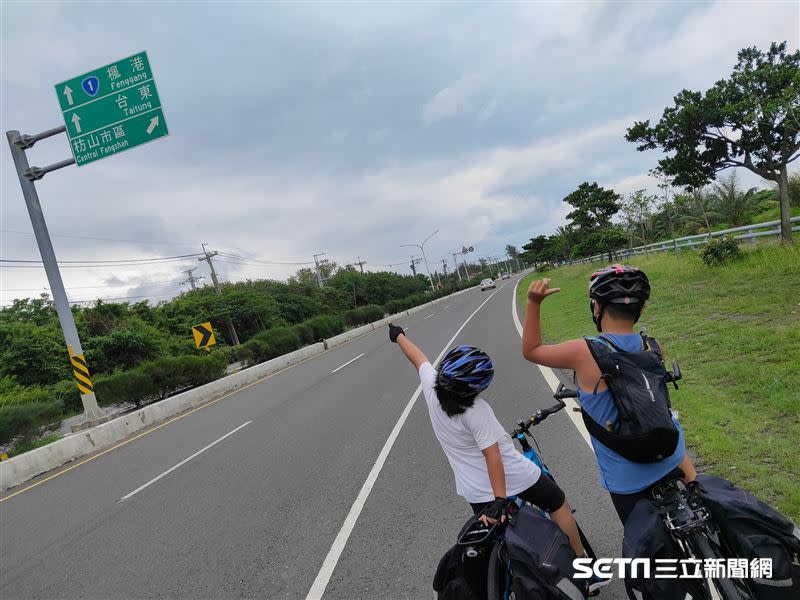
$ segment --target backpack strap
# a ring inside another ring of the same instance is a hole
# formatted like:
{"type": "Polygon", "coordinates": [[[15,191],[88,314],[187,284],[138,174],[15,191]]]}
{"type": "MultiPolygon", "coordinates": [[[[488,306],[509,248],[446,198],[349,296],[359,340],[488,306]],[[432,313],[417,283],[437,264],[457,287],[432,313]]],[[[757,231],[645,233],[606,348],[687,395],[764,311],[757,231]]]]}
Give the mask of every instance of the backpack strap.
{"type": "Polygon", "coordinates": [[[645,349],[651,351],[658,357],[659,360],[663,365],[664,361],[663,354],[661,348],[659,344],[655,339],[651,337],[643,336],[645,343],[646,341],[645,349]]]}
{"type": "MultiPolygon", "coordinates": [[[[609,354],[618,352],[616,346],[609,340],[601,336],[599,337],[586,336],[584,338],[601,374],[594,388],[593,393],[596,394],[600,381],[606,380],[608,374],[603,371],[602,363],[606,361],[602,360],[609,354]]],[[[590,435],[599,441],[606,440],[610,432],[610,423],[605,427],[596,421],[581,407],[581,413],[584,424],[590,435]]]]}

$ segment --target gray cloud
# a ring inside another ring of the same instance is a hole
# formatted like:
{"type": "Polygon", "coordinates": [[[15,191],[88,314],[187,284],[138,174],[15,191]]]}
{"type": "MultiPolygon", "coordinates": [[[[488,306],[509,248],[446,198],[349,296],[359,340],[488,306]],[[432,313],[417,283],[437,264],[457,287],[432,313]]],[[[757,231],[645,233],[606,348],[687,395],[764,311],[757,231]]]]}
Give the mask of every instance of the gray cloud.
{"type": "MultiPolygon", "coordinates": [[[[441,232],[429,242],[432,258],[442,258],[466,242],[485,254],[551,230],[561,222],[566,211],[561,199],[586,178],[626,191],[654,184],[646,176],[658,155],[638,153],[622,136],[633,119],[655,117],[681,87],[704,88],[728,74],[740,47],[784,39],[797,48],[798,6],[790,3],[713,3],[338,4],[162,3],[157,4],[35,3],[2,4],[2,124],[31,133],[60,123],[53,83],[142,49],[148,50],[170,130],[168,139],[95,164],[49,174],[38,186],[52,233],[132,241],[119,242],[53,237],[60,259],[137,258],[198,252],[200,244],[282,262],[303,261],[322,250],[342,264],[364,256],[372,269],[408,258],[400,244],[420,241],[437,228],[441,232]]],[[[177,292],[182,270],[198,264],[190,260],[153,266],[63,271],[72,297],[165,294],[177,292]]],[[[2,229],[27,232],[31,229],[5,146],[0,156],[2,229]]],[[[219,264],[227,278],[288,276],[296,267],[219,264]]],[[[0,269],[3,290],[46,286],[43,274],[33,269],[0,269]]],[[[3,257],[37,258],[31,235],[7,233],[0,241],[3,257]]],[[[42,142],[31,153],[31,163],[43,165],[64,158],[70,151],[64,138],[42,142]]],[[[2,303],[26,292],[2,292],[2,303]]]]}

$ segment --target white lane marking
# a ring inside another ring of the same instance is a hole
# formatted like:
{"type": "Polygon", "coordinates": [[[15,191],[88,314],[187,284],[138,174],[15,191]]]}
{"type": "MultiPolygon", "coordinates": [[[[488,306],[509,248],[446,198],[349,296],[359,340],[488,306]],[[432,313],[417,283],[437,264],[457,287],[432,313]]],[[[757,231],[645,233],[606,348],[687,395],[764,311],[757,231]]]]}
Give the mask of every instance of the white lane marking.
{"type": "Polygon", "coordinates": [[[432,317],[433,316],[435,315],[433,314],[427,316],[422,320],[426,320],[432,317]]]}
{"type": "Polygon", "coordinates": [[[340,366],[332,371],[331,374],[335,373],[345,367],[352,363],[360,358],[366,354],[364,353],[359,354],[359,355],[340,366]]]}
{"type": "MultiPolygon", "coordinates": [[[[344,548],[388,456],[416,400],[421,392],[421,383],[412,395],[386,441],[355,500],[323,563],[321,568],[307,595],[305,600],[320,600],[323,595],[344,548]]],[[[445,346],[433,363],[435,365],[439,362],[452,343],[468,323],[477,313],[502,287],[484,300],[481,304],[465,321],[445,346]]]]}
{"type": "MultiPolygon", "coordinates": [[[[571,398],[565,398],[566,410],[569,417],[580,434],[591,450],[594,451],[590,438],[580,415],[579,406],[575,399],[571,398]]],[[[553,392],[557,389],[560,381],[551,368],[540,365],[537,365],[546,381],[553,392]]],[[[515,283],[513,291],[512,312],[515,326],[521,338],[524,330],[519,319],[517,307],[517,287],[522,278],[515,283]]]]}
{"type": "Polygon", "coordinates": [[[252,420],[246,422],[209,444],[190,456],[169,469],[121,498],[116,502],[123,502],[161,479],[217,444],[246,426],[253,422],[252,420]]]}

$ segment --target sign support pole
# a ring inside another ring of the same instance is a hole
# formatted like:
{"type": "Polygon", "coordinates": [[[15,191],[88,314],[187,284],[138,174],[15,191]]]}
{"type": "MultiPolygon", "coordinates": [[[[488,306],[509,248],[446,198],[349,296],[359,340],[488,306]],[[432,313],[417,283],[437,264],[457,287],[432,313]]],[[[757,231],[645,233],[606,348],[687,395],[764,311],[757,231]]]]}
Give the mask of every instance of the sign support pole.
{"type": "Polygon", "coordinates": [[[30,168],[25,151],[39,139],[64,132],[64,127],[47,131],[37,136],[21,136],[19,131],[13,130],[6,132],[11,152],[49,284],[56,310],[69,353],[73,371],[81,396],[86,420],[102,416],[89,377],[80,341],[61,276],[34,182],[46,173],[74,162],[69,160],[43,169],[30,168]]]}

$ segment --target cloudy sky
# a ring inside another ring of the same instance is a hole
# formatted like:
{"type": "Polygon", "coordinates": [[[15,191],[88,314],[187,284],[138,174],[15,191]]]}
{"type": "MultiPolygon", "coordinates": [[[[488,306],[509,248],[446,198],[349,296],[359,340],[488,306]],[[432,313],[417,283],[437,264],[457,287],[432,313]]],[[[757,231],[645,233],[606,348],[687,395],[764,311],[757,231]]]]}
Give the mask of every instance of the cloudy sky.
{"type": "MultiPolygon", "coordinates": [[[[133,259],[181,255],[200,251],[200,245],[269,262],[303,263],[320,251],[341,264],[364,258],[368,269],[407,272],[409,251],[399,245],[420,242],[437,228],[440,232],[425,245],[428,259],[437,262],[465,244],[475,246],[477,256],[497,255],[507,243],[518,245],[561,224],[566,211],[562,198],[587,179],[624,193],[655,184],[646,176],[659,154],[638,152],[623,136],[635,119],[656,118],[681,88],[705,90],[730,72],[740,48],[785,40],[796,50],[800,29],[800,2],[754,2],[430,3],[371,4],[220,2],[96,3],[2,2],[1,128],[33,133],[63,124],[53,84],[141,50],[147,50],[171,135],[154,143],[80,168],[72,167],[50,174],[37,185],[59,261],[133,259]]],[[[181,270],[199,265],[191,259],[116,268],[63,268],[62,273],[71,300],[148,296],[156,301],[180,292],[181,270]]],[[[2,141],[1,253],[4,259],[39,259],[7,144],[2,141]]],[[[45,289],[48,284],[41,268],[0,268],[0,305],[45,289]]],[[[217,265],[223,279],[286,278],[297,265],[239,264],[228,258],[217,265]]],[[[65,136],[42,141],[29,154],[30,163],[41,166],[71,156],[65,136]]],[[[763,183],[743,172],[746,184],[763,183]]],[[[204,262],[195,274],[209,276],[204,262]]]]}

